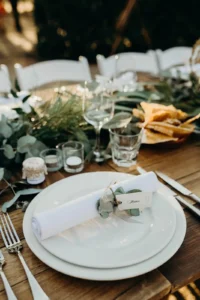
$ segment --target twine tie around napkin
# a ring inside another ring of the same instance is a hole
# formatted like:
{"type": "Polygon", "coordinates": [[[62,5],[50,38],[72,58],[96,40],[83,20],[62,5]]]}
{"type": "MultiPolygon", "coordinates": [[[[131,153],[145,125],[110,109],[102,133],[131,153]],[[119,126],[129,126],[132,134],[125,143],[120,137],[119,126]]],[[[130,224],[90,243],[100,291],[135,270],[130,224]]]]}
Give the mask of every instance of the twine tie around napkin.
{"type": "MultiPolygon", "coordinates": [[[[122,195],[126,194],[142,192],[142,191],[138,189],[134,189],[127,192],[126,193],[122,187],[117,188],[114,193],[112,190],[109,201],[105,201],[103,196],[98,202],[98,204],[97,208],[100,215],[104,219],[109,217],[110,213],[114,213],[115,209],[118,205],[116,197],[116,195],[122,195]]],[[[134,208],[130,209],[127,209],[126,212],[131,216],[139,216],[140,214],[140,209],[138,208],[134,208]]]]}

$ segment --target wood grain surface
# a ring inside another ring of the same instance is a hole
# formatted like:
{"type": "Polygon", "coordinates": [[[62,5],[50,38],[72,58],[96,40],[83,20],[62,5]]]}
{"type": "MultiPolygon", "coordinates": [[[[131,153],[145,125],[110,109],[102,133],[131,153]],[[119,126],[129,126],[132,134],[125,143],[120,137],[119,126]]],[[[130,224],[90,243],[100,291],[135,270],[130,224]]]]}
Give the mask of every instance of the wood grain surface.
{"type": "MultiPolygon", "coordinates": [[[[23,214],[21,210],[9,212],[18,233],[23,242],[24,247],[23,254],[27,263],[34,275],[50,298],[55,300],[74,299],[117,299],[121,300],[128,299],[144,300],[161,299],[170,292],[175,291],[182,286],[200,277],[200,259],[199,255],[200,251],[200,220],[186,210],[185,212],[187,220],[187,232],[186,237],[181,247],[175,255],[166,263],[158,269],[142,276],[125,280],[110,282],[100,282],[83,280],[64,275],[50,268],[41,262],[29,249],[23,236],[22,225],[23,214]]],[[[200,147],[196,145],[194,141],[188,141],[187,143],[175,149],[162,149],[155,147],[151,147],[143,146],[139,154],[138,164],[147,170],[160,170],[177,180],[195,193],[200,196],[200,147]]],[[[7,263],[4,269],[9,281],[13,288],[18,298],[26,300],[32,299],[32,297],[28,283],[22,267],[18,259],[15,255],[8,254],[3,244],[2,240],[0,240],[0,245],[5,256],[7,263]]],[[[112,161],[100,165],[94,163],[86,165],[83,172],[107,171],[112,171],[127,172],[133,174],[137,174],[135,167],[131,169],[119,168],[112,163],[112,161]]],[[[41,186],[43,188],[65,177],[72,176],[63,171],[59,172],[49,173],[45,181],[41,186]]],[[[9,191],[1,196],[1,203],[8,200],[12,195],[9,191]]],[[[0,299],[6,299],[4,288],[0,280],[0,299]]]]}
{"type": "MultiPolygon", "coordinates": [[[[200,220],[185,209],[185,213],[187,220],[187,233],[184,241],[182,245],[175,255],[167,262],[158,269],[144,275],[134,278],[118,281],[102,282],[83,280],[64,275],[50,268],[39,260],[30,250],[25,241],[22,228],[23,213],[20,209],[10,212],[14,225],[24,245],[23,255],[31,271],[51,300],[62,300],[67,299],[74,300],[78,299],[87,300],[101,299],[134,300],[158,300],[188,283],[200,277],[200,220]]],[[[200,196],[200,146],[197,146],[196,139],[189,139],[186,143],[175,148],[167,148],[164,144],[160,147],[156,145],[152,146],[147,146],[143,145],[138,156],[138,165],[144,168],[148,171],[154,171],[159,170],[167,174],[200,196]]],[[[0,237],[0,246],[5,256],[6,262],[4,269],[6,275],[18,299],[25,300],[33,299],[31,293],[25,274],[17,256],[8,254],[4,246],[2,239],[0,237]]],[[[85,165],[83,172],[110,171],[124,172],[132,174],[137,174],[136,167],[128,168],[119,168],[110,160],[103,164],[99,165],[95,163],[85,165]]],[[[72,175],[68,174],[63,170],[48,174],[45,181],[40,187],[44,188],[55,182],[72,175]]],[[[9,200],[12,196],[11,192],[6,192],[1,197],[1,204],[9,200]]],[[[0,299],[7,299],[3,285],[0,279],[0,299]]],[[[147,76],[140,76],[140,80],[148,80],[147,76]]],[[[193,201],[186,199],[191,203],[195,205],[193,201]]],[[[21,177],[20,173],[15,176],[21,177]]]]}

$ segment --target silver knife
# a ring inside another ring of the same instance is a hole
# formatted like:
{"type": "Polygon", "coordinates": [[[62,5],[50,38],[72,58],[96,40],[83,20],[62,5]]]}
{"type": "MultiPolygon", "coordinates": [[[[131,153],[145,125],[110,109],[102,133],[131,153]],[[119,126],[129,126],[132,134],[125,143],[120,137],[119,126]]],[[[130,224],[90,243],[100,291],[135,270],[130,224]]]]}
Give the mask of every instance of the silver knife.
{"type": "MultiPolygon", "coordinates": [[[[175,193],[175,192],[165,185],[163,183],[159,182],[160,187],[160,191],[164,193],[169,196],[172,196],[181,203],[189,209],[194,213],[200,217],[200,209],[196,208],[196,207],[189,203],[184,199],[180,196],[175,193]]],[[[137,171],[141,174],[143,174],[147,173],[147,171],[140,167],[137,167],[137,171]]]]}
{"type": "Polygon", "coordinates": [[[156,171],[157,175],[162,179],[168,184],[176,190],[182,194],[188,197],[189,197],[195,201],[199,203],[200,203],[200,198],[182,185],[173,179],[169,177],[161,172],[156,171]]]}

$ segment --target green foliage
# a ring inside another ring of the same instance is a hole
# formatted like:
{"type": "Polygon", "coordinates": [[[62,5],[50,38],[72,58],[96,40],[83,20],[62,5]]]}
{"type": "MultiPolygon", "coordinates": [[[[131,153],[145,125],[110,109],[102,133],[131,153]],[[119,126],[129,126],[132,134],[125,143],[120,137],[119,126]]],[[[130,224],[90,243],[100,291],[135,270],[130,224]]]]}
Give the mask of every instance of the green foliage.
{"type": "Polygon", "coordinates": [[[4,169],[2,168],[0,168],[0,180],[2,180],[4,175],[4,169]]]}
{"type": "Polygon", "coordinates": [[[50,147],[55,147],[55,145],[65,142],[68,140],[76,140],[80,141],[84,143],[86,154],[91,150],[90,142],[85,132],[88,128],[88,127],[83,118],[82,109],[82,104],[80,97],[73,95],[69,94],[65,98],[58,97],[41,105],[32,123],[33,127],[33,134],[36,138],[44,143],[50,147]]]}
{"type": "Polygon", "coordinates": [[[0,122],[0,135],[1,135],[5,138],[9,138],[12,134],[12,130],[10,126],[7,123],[6,117],[3,114],[0,122]]]}
{"type": "Polygon", "coordinates": [[[79,128],[80,123],[83,122],[82,111],[81,100],[78,96],[72,95],[67,101],[63,101],[60,97],[52,101],[47,102],[40,107],[39,118],[35,123],[38,130],[39,130],[40,126],[47,126],[53,130],[64,130],[70,132],[71,132],[77,128],[79,128]]]}
{"type": "Polygon", "coordinates": [[[156,88],[163,96],[161,100],[160,98],[160,101],[168,104],[172,104],[177,108],[181,109],[186,112],[190,115],[193,116],[199,113],[200,111],[200,84],[199,79],[196,74],[192,73],[191,73],[188,81],[186,81],[179,79],[172,79],[170,78],[165,80],[162,84],[157,86],[156,88]]]}
{"type": "Polygon", "coordinates": [[[121,99],[129,102],[136,105],[142,101],[155,102],[168,105],[172,104],[177,108],[182,110],[192,116],[194,116],[200,113],[200,83],[199,79],[195,73],[191,73],[189,79],[187,80],[168,78],[166,78],[161,81],[152,83],[153,82],[148,82],[144,85],[139,83],[140,87],[143,87],[143,90],[134,92],[120,92],[116,94],[121,99]]]}
{"type": "Polygon", "coordinates": [[[12,146],[8,144],[7,144],[3,146],[4,150],[4,154],[6,158],[7,157],[9,159],[13,159],[15,157],[15,153],[12,146]]]}
{"type": "Polygon", "coordinates": [[[28,152],[32,145],[36,142],[36,138],[32,136],[28,135],[24,136],[22,136],[17,142],[17,151],[20,153],[24,153],[28,152]]]}
{"type": "Polygon", "coordinates": [[[105,129],[110,129],[126,127],[130,122],[132,118],[132,114],[127,112],[122,112],[115,114],[115,116],[108,122],[102,127],[105,129]]]}
{"type": "Polygon", "coordinates": [[[79,97],[69,94],[66,101],[58,97],[57,97],[51,101],[46,102],[37,109],[32,108],[31,112],[27,114],[21,108],[18,110],[19,118],[14,120],[9,120],[3,115],[1,116],[0,127],[0,167],[10,168],[13,169],[16,164],[21,164],[24,159],[33,156],[39,156],[41,151],[49,147],[55,147],[60,143],[70,140],[78,140],[84,143],[86,155],[91,151],[90,142],[85,132],[88,127],[83,119],[82,112],[81,102],[79,97]]]}

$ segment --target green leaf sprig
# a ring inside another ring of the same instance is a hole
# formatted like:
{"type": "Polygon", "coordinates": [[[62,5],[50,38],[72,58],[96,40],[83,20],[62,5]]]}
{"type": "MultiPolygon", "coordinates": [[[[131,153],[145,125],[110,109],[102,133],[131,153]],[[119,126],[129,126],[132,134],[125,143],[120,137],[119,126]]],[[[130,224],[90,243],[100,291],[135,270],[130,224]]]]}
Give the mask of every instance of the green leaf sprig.
{"type": "MultiPolygon", "coordinates": [[[[127,192],[126,193],[122,187],[118,187],[114,193],[111,188],[111,193],[108,197],[108,195],[106,195],[106,201],[104,196],[99,199],[97,203],[97,209],[101,217],[105,219],[109,217],[110,214],[114,212],[116,207],[117,207],[117,202],[115,196],[118,195],[124,194],[141,192],[142,191],[138,189],[134,189],[127,192]]],[[[131,216],[139,216],[140,214],[140,210],[138,209],[129,209],[125,211],[131,216]]]]}

